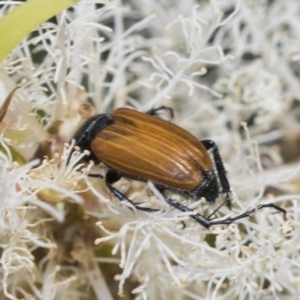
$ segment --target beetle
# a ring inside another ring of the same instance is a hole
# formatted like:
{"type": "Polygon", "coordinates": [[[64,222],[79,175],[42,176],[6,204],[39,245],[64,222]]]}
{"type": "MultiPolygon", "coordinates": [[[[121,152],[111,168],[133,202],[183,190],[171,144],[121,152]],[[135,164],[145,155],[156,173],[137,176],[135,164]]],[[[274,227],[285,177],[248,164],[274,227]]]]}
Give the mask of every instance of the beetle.
{"type": "MultiPolygon", "coordinates": [[[[231,208],[230,195],[230,188],[225,169],[216,144],[211,140],[199,140],[187,131],[176,125],[159,117],[159,111],[168,110],[173,117],[173,109],[163,106],[144,113],[128,108],[118,108],[111,114],[99,114],[92,117],[85,122],[74,135],[75,144],[82,150],[87,150],[92,154],[86,159],[91,159],[97,164],[101,162],[109,168],[105,176],[105,183],[113,195],[120,200],[133,204],[139,210],[150,212],[157,210],[149,208],[141,207],[134,203],[112,185],[122,177],[142,181],[151,181],[160,192],[168,204],[184,212],[192,212],[192,209],[169,197],[170,192],[184,195],[190,198],[197,199],[203,197],[210,203],[214,203],[219,194],[225,194],[227,206],[231,208]]],[[[225,203],[223,203],[207,218],[198,213],[194,213],[189,216],[206,228],[213,225],[230,224],[237,220],[244,218],[263,208],[271,207],[285,214],[285,210],[273,204],[260,205],[235,217],[221,220],[211,220],[211,216],[225,203]]]]}

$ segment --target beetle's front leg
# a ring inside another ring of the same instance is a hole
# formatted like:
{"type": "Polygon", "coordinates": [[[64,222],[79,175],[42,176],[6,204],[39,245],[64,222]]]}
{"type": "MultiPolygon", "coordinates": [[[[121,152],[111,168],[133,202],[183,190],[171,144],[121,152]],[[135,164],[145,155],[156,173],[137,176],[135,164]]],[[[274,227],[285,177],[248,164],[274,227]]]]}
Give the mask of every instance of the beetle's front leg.
{"type": "Polygon", "coordinates": [[[136,209],[148,212],[154,212],[159,210],[155,209],[154,209],[142,207],[137,206],[136,204],[129,199],[117,189],[112,186],[112,184],[118,181],[121,177],[121,175],[116,172],[112,170],[110,170],[106,173],[105,180],[106,184],[108,188],[116,198],[118,198],[120,201],[129,203],[136,207],[136,209]]]}

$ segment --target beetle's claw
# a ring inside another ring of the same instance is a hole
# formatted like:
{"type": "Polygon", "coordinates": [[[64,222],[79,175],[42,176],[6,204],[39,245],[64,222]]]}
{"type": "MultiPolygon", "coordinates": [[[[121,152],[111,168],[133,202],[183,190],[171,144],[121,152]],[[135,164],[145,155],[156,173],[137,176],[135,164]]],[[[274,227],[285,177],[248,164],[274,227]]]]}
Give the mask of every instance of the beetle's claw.
{"type": "Polygon", "coordinates": [[[140,207],[135,205],[136,209],[148,212],[155,212],[159,211],[159,209],[155,209],[144,207],[140,207]]]}

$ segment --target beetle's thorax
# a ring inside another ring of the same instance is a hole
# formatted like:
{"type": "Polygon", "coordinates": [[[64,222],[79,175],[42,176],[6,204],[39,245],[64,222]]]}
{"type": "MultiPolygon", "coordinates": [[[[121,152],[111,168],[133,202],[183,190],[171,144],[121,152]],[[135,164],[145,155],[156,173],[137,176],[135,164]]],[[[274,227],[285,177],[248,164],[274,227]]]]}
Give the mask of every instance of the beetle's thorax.
{"type": "Polygon", "coordinates": [[[91,152],[91,156],[87,158],[90,159],[97,161],[98,163],[99,161],[93,154],[90,148],[90,144],[96,136],[98,132],[102,130],[107,126],[113,123],[112,119],[110,114],[99,114],[94,116],[85,122],[76,133],[73,138],[76,142],[75,141],[75,146],[79,147],[81,151],[87,150],[91,152]]]}

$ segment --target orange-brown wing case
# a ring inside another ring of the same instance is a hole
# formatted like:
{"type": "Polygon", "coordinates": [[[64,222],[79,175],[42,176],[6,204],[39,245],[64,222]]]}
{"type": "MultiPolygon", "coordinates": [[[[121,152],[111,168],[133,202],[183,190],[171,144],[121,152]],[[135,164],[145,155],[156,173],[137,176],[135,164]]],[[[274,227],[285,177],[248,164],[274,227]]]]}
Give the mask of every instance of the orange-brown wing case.
{"type": "Polygon", "coordinates": [[[91,143],[91,150],[101,161],[109,167],[134,178],[138,178],[182,190],[189,191],[195,189],[200,183],[202,179],[201,170],[208,171],[213,167],[209,156],[203,144],[188,132],[174,124],[150,115],[126,108],[120,108],[115,110],[112,116],[113,124],[109,125],[99,132],[91,143]]]}

